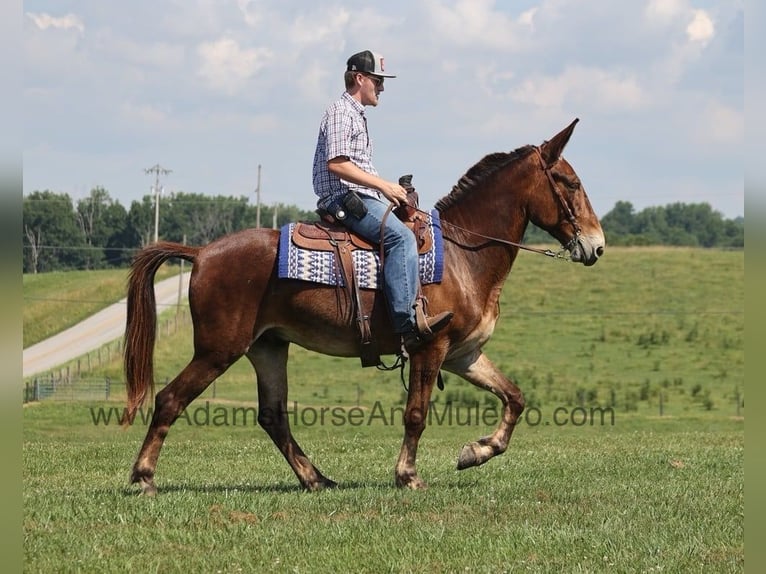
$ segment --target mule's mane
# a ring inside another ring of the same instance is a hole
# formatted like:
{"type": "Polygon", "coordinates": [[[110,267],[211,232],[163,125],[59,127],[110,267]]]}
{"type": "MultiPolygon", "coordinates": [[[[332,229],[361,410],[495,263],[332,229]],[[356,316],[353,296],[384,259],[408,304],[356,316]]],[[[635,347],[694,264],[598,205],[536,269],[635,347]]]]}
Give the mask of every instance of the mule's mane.
{"type": "Polygon", "coordinates": [[[449,194],[436,202],[435,207],[440,212],[455,204],[474,189],[502,169],[514,162],[527,156],[535,147],[531,145],[527,145],[510,152],[498,152],[487,155],[469,169],[453,187],[449,194]]]}

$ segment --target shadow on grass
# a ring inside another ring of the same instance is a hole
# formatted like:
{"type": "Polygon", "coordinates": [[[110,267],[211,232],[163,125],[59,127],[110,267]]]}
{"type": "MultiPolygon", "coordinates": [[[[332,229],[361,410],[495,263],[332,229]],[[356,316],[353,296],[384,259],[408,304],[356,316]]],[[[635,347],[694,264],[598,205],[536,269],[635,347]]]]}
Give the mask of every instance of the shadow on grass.
{"type": "MultiPolygon", "coordinates": [[[[264,485],[256,484],[204,484],[172,483],[158,486],[158,495],[189,492],[201,494],[238,492],[253,493],[297,493],[308,492],[298,484],[289,484],[285,483],[264,485]]],[[[395,488],[392,482],[350,482],[339,484],[323,491],[356,490],[370,488],[384,488],[388,487],[395,488]]],[[[128,497],[141,495],[140,488],[136,485],[121,488],[122,495],[128,497]]]]}
{"type": "MultiPolygon", "coordinates": [[[[300,493],[315,494],[304,489],[298,484],[287,483],[271,484],[205,484],[172,483],[158,486],[158,495],[178,493],[217,494],[236,492],[253,493],[300,493]]],[[[398,491],[404,492],[409,490],[396,487],[392,479],[383,481],[356,481],[340,482],[336,486],[315,492],[351,491],[368,489],[398,491]]],[[[441,490],[456,489],[482,489],[481,481],[473,479],[469,480],[456,478],[444,481],[437,480],[430,483],[429,489],[441,490]]],[[[120,488],[121,494],[125,497],[132,497],[142,495],[137,484],[120,488]]],[[[101,492],[106,493],[106,489],[101,492]]]]}

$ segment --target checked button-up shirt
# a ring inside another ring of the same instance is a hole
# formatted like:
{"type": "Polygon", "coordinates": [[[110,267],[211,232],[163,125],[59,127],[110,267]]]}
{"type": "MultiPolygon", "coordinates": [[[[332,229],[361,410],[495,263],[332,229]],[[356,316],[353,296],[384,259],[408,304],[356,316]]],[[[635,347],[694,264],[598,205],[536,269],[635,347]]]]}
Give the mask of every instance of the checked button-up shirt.
{"type": "Polygon", "coordinates": [[[342,96],[327,109],[321,121],[313,165],[313,189],[318,198],[317,204],[319,208],[325,209],[348,192],[352,190],[362,194],[380,198],[380,194],[377,190],[343,180],[330,172],[327,166],[329,160],[342,156],[346,157],[361,169],[373,175],[379,175],[372,163],[373,147],[369,137],[363,105],[344,92],[342,96]]]}

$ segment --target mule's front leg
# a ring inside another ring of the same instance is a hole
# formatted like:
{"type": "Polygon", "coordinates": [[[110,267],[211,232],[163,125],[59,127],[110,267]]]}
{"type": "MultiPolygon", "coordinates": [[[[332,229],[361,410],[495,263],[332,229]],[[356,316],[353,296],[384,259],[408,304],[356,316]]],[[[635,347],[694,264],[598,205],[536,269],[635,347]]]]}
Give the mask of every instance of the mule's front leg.
{"type": "Polygon", "coordinates": [[[404,414],[405,435],[395,470],[395,479],[397,487],[404,487],[412,489],[425,489],[428,485],[417,475],[416,464],[416,457],[419,440],[426,425],[428,414],[429,402],[441,361],[436,362],[428,360],[421,356],[416,355],[412,358],[409,377],[409,387],[407,403],[404,414]]]}
{"type": "Polygon", "coordinates": [[[516,424],[524,408],[525,403],[521,390],[498,369],[491,362],[483,353],[479,352],[475,355],[445,363],[444,368],[464,378],[471,383],[496,395],[502,402],[502,415],[499,425],[493,434],[463,446],[458,458],[457,466],[459,470],[483,464],[493,457],[505,452],[516,424]]]}

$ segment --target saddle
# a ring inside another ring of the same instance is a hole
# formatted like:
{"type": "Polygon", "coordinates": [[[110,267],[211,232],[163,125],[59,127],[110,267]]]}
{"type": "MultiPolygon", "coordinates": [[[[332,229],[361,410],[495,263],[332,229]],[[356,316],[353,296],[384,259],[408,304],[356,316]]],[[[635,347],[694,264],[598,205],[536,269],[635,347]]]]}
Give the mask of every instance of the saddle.
{"type": "MultiPolygon", "coordinates": [[[[361,339],[361,362],[363,367],[381,366],[380,354],[372,336],[370,324],[370,316],[363,307],[359,286],[351,253],[357,249],[372,251],[378,248],[381,269],[384,265],[384,257],[382,240],[377,246],[353,232],[337,221],[329,212],[318,210],[321,220],[316,222],[296,222],[291,240],[298,247],[309,250],[334,252],[347,294],[353,305],[361,339]]],[[[411,229],[416,238],[419,254],[426,253],[433,248],[433,238],[428,228],[427,215],[418,209],[418,197],[411,183],[412,175],[404,175],[399,180],[399,184],[407,190],[407,203],[387,212],[386,217],[392,212],[411,229]]],[[[422,304],[418,304],[415,311],[422,313],[422,304]]]]}
{"type": "MultiPolygon", "coordinates": [[[[352,232],[342,224],[338,223],[323,216],[323,219],[317,222],[299,222],[295,224],[292,240],[297,246],[306,249],[321,251],[336,251],[336,246],[341,245],[349,251],[359,249],[372,251],[377,248],[374,244],[352,232]]],[[[414,209],[411,212],[397,209],[393,212],[401,219],[400,213],[404,213],[408,219],[403,219],[404,224],[412,230],[417,240],[419,254],[427,253],[433,246],[433,239],[427,228],[426,215],[414,209]]]]}

